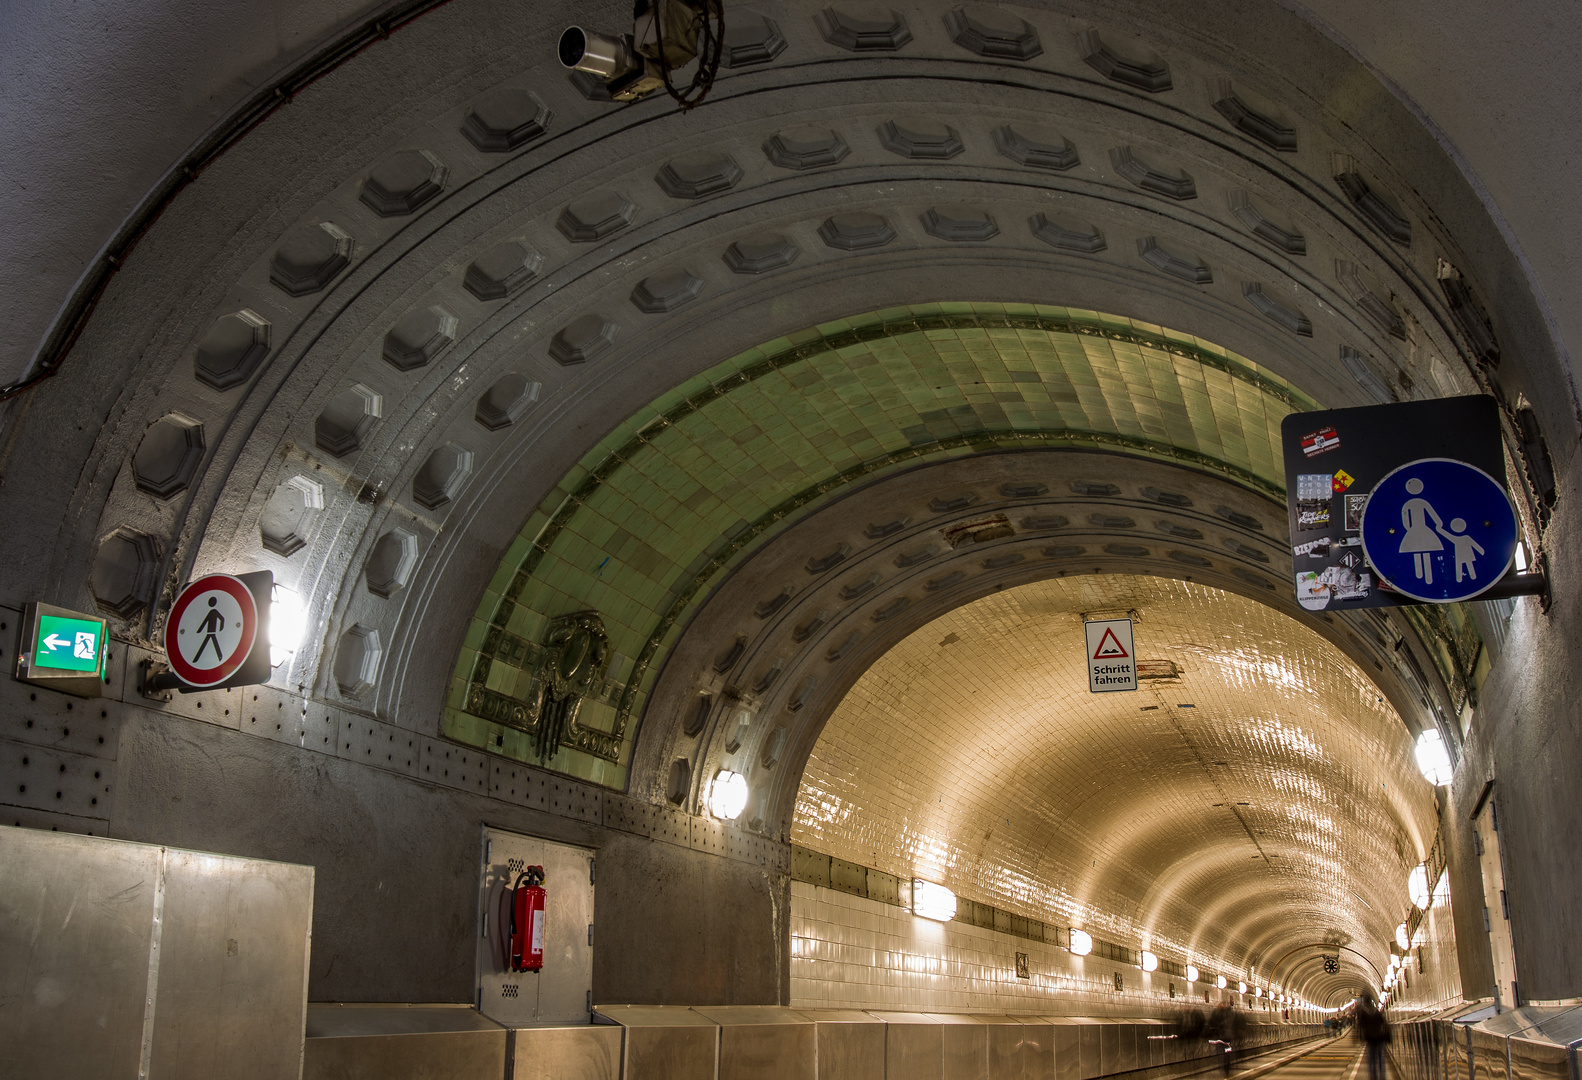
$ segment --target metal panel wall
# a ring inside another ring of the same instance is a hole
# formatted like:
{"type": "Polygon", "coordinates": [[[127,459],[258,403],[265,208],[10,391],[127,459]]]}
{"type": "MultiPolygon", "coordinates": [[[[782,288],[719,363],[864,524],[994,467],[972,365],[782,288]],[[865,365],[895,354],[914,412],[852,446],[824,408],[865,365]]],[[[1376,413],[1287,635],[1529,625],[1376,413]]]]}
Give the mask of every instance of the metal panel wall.
{"type": "Polygon", "coordinates": [[[11,828],[0,834],[0,996],[7,1001],[0,1041],[7,1049],[7,1077],[197,1078],[223,1075],[241,1080],[296,1080],[301,1068],[313,887],[313,868],[183,851],[85,836],[11,828]]]}
{"type": "Polygon", "coordinates": [[[512,1046],[506,1080],[621,1080],[622,1028],[614,1025],[585,1025],[574,1027],[537,1028],[517,1029],[511,1032],[512,1046]]]}
{"type": "Polygon", "coordinates": [[[169,849],[166,854],[164,916],[157,1005],[154,1019],[151,1076],[158,1078],[277,1077],[296,1076],[301,1065],[313,888],[312,868],[169,849]]]}
{"type": "Polygon", "coordinates": [[[483,1014],[506,1026],[587,1022],[590,1016],[593,955],[591,931],[594,920],[593,851],[486,827],[481,842],[482,867],[480,881],[476,1003],[483,1014]],[[511,889],[519,873],[530,864],[545,867],[545,962],[542,972],[511,972],[506,961],[511,889]]]}

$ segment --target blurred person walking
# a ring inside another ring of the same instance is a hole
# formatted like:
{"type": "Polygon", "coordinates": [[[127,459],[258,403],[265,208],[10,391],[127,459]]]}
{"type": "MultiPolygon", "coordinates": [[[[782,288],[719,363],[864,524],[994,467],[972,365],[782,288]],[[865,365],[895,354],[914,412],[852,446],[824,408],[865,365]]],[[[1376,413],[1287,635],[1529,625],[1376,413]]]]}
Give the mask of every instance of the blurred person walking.
{"type": "Polygon", "coordinates": [[[1365,1042],[1370,1080],[1385,1080],[1385,1049],[1391,1038],[1390,1027],[1371,989],[1365,989],[1357,1002],[1355,1012],[1355,1024],[1358,1037],[1365,1042]]]}

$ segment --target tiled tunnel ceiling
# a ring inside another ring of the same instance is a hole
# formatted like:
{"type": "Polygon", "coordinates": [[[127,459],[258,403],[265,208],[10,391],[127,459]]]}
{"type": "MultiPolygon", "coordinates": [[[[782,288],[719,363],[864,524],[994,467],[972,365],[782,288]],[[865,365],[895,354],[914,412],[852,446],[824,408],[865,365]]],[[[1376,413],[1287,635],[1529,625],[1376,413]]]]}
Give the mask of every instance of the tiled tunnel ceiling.
{"type": "Polygon", "coordinates": [[[889,872],[939,881],[970,898],[1072,925],[1182,961],[1265,966],[1299,943],[1344,942],[1380,966],[1407,899],[1407,875],[1433,842],[1437,820],[1433,790],[1415,769],[1400,719],[1362,670],[1311,629],[1258,602],[1202,585],[1153,577],[1103,574],[1041,581],[992,594],[935,619],[896,645],[863,675],[827,723],[804,772],[791,836],[798,843],[889,872]],[[1082,614],[1121,614],[1135,612],[1138,658],[1174,661],[1179,678],[1145,682],[1138,693],[1089,694],[1083,652],[1082,614]]]}
{"type": "Polygon", "coordinates": [[[589,701],[552,766],[600,782],[623,785],[630,741],[653,677],[709,586],[767,537],[857,482],[936,460],[996,450],[1057,446],[1111,449],[1195,466],[1262,493],[1280,492],[1279,421],[1290,412],[1313,407],[1312,400],[1245,358],[1185,334],[1099,313],[1029,305],[932,304],[841,320],[791,340],[771,341],[699,376],[635,413],[588,454],[529,518],[482,601],[456,669],[445,723],[448,735],[526,758],[537,724],[517,720],[540,693],[539,648],[552,619],[590,608],[599,612],[615,653],[607,684],[589,701]]]}

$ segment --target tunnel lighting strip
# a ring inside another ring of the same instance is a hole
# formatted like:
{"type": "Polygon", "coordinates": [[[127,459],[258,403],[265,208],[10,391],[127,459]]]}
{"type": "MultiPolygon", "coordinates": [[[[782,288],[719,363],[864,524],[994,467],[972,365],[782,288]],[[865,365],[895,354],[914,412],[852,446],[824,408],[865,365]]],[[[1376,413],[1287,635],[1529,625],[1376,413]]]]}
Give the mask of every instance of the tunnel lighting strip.
{"type": "MultiPolygon", "coordinates": [[[[792,880],[852,894],[907,910],[918,916],[940,922],[954,921],[1066,949],[1077,956],[1095,955],[1095,959],[1136,966],[1149,973],[1158,970],[1191,983],[1207,982],[1225,990],[1230,984],[1224,975],[1205,974],[1195,965],[1163,960],[1149,950],[1134,949],[1097,939],[1084,930],[1031,919],[979,902],[961,899],[949,888],[920,878],[906,879],[792,844],[792,880]],[[988,916],[989,925],[962,916],[973,913],[988,916]],[[1019,926],[1039,928],[1036,934],[1014,929],[1019,926]]],[[[1276,996],[1271,989],[1266,995],[1272,1002],[1276,996]]],[[[1245,982],[1240,984],[1242,994],[1248,992],[1245,982]]]]}

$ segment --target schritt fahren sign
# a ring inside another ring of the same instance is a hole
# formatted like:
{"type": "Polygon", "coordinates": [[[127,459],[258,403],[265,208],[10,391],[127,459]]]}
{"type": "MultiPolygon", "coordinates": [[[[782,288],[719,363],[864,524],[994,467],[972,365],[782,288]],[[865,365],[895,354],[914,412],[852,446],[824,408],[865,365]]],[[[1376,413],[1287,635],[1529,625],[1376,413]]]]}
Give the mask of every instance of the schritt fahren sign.
{"type": "Polygon", "coordinates": [[[1137,691],[1138,684],[1133,633],[1133,620],[1129,619],[1084,621],[1086,655],[1088,659],[1090,692],[1137,691]]]}

